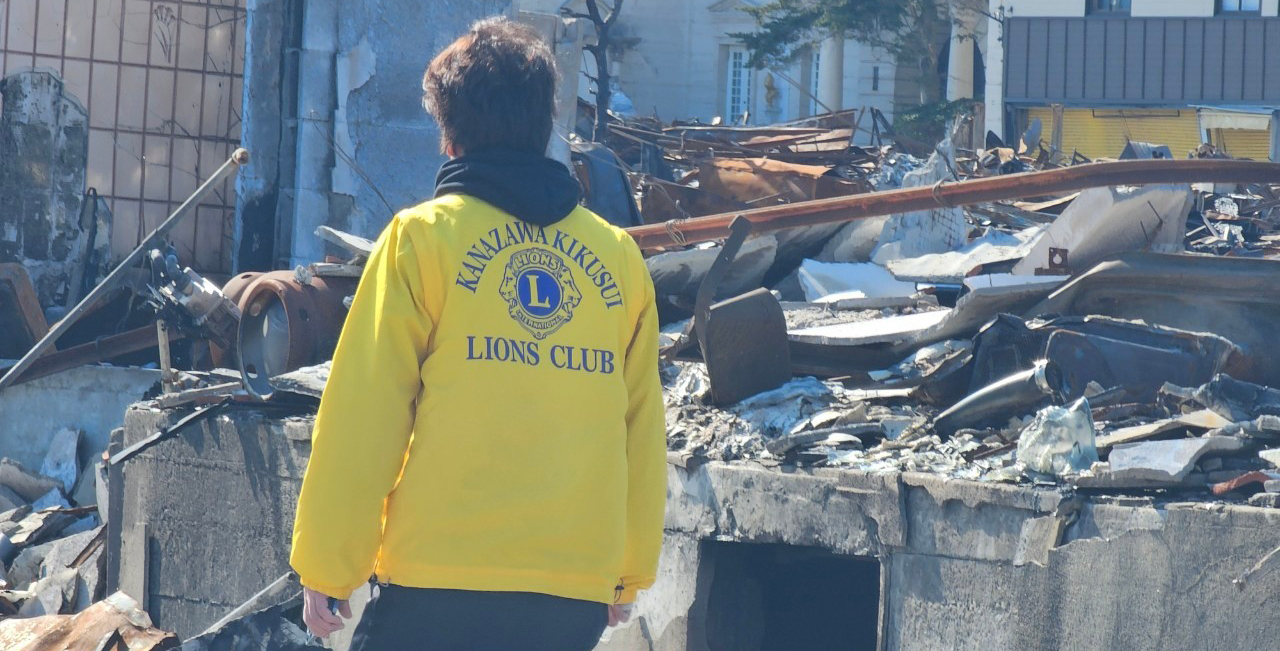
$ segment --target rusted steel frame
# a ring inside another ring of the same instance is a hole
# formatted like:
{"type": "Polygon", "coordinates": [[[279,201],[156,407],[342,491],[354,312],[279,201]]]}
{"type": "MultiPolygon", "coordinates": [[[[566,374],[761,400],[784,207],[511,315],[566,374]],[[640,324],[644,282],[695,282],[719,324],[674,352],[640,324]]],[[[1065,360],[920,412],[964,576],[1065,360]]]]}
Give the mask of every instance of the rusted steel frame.
{"type": "Polygon", "coordinates": [[[740,214],[751,220],[755,234],[783,229],[854,220],[898,213],[1033,197],[1103,186],[1203,182],[1240,183],[1280,183],[1280,164],[1237,160],[1192,159],[1188,160],[1140,160],[1093,163],[1058,169],[938,184],[929,186],[831,198],[701,217],[675,222],[645,225],[626,229],[642,249],[719,240],[728,236],[731,220],[740,214]]]}
{"type": "MultiPolygon", "coordinates": [[[[158,343],[157,331],[154,325],[148,325],[143,327],[82,344],[54,353],[50,353],[37,359],[16,378],[10,385],[20,384],[75,368],[83,365],[95,363],[126,354],[156,347],[158,343]]],[[[186,338],[182,331],[174,330],[169,332],[170,342],[186,338]]],[[[11,368],[0,368],[0,372],[7,372],[11,368]]]]}

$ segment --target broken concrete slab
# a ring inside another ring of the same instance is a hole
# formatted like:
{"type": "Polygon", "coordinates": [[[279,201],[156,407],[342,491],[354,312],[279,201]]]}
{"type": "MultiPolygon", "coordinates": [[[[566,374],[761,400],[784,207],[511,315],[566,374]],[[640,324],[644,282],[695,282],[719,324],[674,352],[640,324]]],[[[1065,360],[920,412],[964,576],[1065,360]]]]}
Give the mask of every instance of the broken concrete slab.
{"type": "Polygon", "coordinates": [[[1116,481],[1135,480],[1149,480],[1171,482],[1182,482],[1195,470],[1195,463],[1206,454],[1239,452],[1247,444],[1238,438],[1221,436],[1204,437],[1165,441],[1151,441],[1118,445],[1113,448],[1109,460],[1112,477],[1116,481]]]}
{"type": "Polygon", "coordinates": [[[92,506],[98,504],[96,486],[97,470],[94,464],[89,464],[81,471],[78,479],[70,494],[70,499],[73,504],[78,507],[92,506]]]}
{"type": "Polygon", "coordinates": [[[1273,449],[1268,449],[1259,451],[1258,456],[1270,464],[1274,467],[1280,468],[1280,448],[1273,449]]]}
{"type": "Polygon", "coordinates": [[[332,361],[328,361],[318,365],[304,367],[276,377],[271,379],[272,387],[278,392],[289,393],[319,399],[321,398],[331,370],[332,361]]]}
{"type": "Polygon", "coordinates": [[[943,322],[951,312],[949,308],[934,311],[888,317],[859,322],[816,327],[793,330],[788,333],[789,339],[799,342],[838,346],[857,346],[869,344],[899,342],[907,339],[943,322]]]}
{"type": "Polygon", "coordinates": [[[74,569],[64,569],[41,578],[29,586],[28,591],[34,594],[34,597],[24,602],[18,613],[19,617],[28,618],[67,613],[76,601],[77,573],[74,569]]]}
{"type": "Polygon", "coordinates": [[[19,547],[40,542],[46,540],[60,532],[75,521],[75,517],[56,510],[47,510],[30,513],[19,522],[20,526],[16,533],[9,537],[10,541],[15,547],[19,547]]]}
{"type": "Polygon", "coordinates": [[[37,500],[59,486],[58,482],[27,469],[17,462],[7,459],[0,459],[0,485],[7,486],[24,499],[30,502],[37,500]]]}
{"type": "Polygon", "coordinates": [[[1252,495],[1248,499],[1248,505],[1264,508],[1280,509],[1280,493],[1272,492],[1263,492],[1252,495]]]}
{"type": "Polygon", "coordinates": [[[67,568],[73,568],[76,559],[94,539],[98,534],[98,530],[94,529],[23,549],[14,560],[10,566],[7,577],[11,585],[21,587],[39,578],[67,568]]]}
{"type": "Polygon", "coordinates": [[[82,461],[95,456],[106,449],[110,431],[122,425],[124,412],[130,404],[142,399],[160,380],[160,370],[132,367],[88,365],[7,388],[0,395],[0,421],[5,425],[4,436],[0,438],[0,457],[7,457],[32,470],[40,468],[48,452],[51,433],[62,427],[77,429],[85,433],[81,445],[82,461]]]}
{"type": "Polygon", "coordinates": [[[1094,463],[1088,471],[1068,478],[1069,484],[1078,489],[1110,490],[1155,489],[1164,490],[1184,488],[1185,489],[1204,489],[1208,483],[1207,474],[1200,472],[1193,472],[1181,481],[1173,481],[1165,479],[1147,478],[1128,476],[1123,473],[1118,474],[1112,473],[1109,462],[1094,463]]]}
{"type": "Polygon", "coordinates": [[[51,440],[49,450],[39,472],[45,476],[61,482],[63,492],[70,494],[78,478],[78,451],[82,433],[79,429],[63,428],[54,434],[51,440]]]}
{"type": "Polygon", "coordinates": [[[1211,410],[1205,409],[1171,418],[1129,427],[1116,429],[1097,439],[1097,447],[1101,450],[1122,444],[1136,442],[1150,438],[1185,427],[1195,428],[1204,431],[1226,426],[1231,422],[1211,410]]]}
{"type": "Polygon", "coordinates": [[[38,511],[54,508],[65,509],[71,506],[63,494],[61,488],[56,487],[36,500],[31,505],[33,510],[38,511]]]}
{"type": "Polygon", "coordinates": [[[27,500],[23,498],[7,486],[0,485],[0,512],[7,512],[27,504],[27,500]]]}
{"type": "Polygon", "coordinates": [[[1069,273],[1082,271],[1109,256],[1128,251],[1150,251],[1160,253],[1174,253],[1183,251],[1186,219],[1194,200],[1194,194],[1188,185],[1146,185],[1148,186],[1094,188],[1083,191],[1048,228],[1023,259],[1012,268],[1014,274],[1033,275],[1042,269],[1052,273],[1057,269],[1063,269],[1069,273]],[[1065,259],[1053,260],[1050,249],[1066,250],[1065,259]]]}
{"type": "Polygon", "coordinates": [[[974,270],[989,264],[1023,259],[1046,230],[1044,226],[1036,226],[1013,234],[994,230],[957,250],[889,261],[886,266],[895,278],[902,281],[946,283],[962,283],[974,270]]]}
{"type": "Polygon", "coordinates": [[[799,279],[808,301],[822,303],[837,302],[844,299],[884,298],[891,297],[905,298],[913,296],[917,291],[914,283],[896,280],[887,268],[874,263],[825,263],[806,259],[799,267],[799,279]]]}
{"type": "Polygon", "coordinates": [[[325,241],[335,245],[356,257],[362,257],[366,258],[371,255],[375,245],[374,241],[323,225],[316,228],[315,235],[325,241]]]}
{"type": "Polygon", "coordinates": [[[1070,276],[1060,276],[1044,275],[1034,276],[1018,275],[1007,273],[994,273],[967,277],[963,279],[964,286],[971,291],[982,289],[991,289],[1003,287],[1024,287],[1030,285],[1047,285],[1056,286],[1068,280],[1070,276]]]}

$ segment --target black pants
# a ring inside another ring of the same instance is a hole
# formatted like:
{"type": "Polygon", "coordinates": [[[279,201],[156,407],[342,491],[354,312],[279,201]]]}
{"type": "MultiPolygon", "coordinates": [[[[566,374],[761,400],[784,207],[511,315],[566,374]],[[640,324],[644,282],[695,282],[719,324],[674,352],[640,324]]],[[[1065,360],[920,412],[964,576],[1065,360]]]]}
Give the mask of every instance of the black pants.
{"type": "Polygon", "coordinates": [[[350,651],[590,651],[598,642],[607,624],[607,605],[532,593],[494,592],[409,588],[392,585],[376,586],[355,632],[350,651]]]}

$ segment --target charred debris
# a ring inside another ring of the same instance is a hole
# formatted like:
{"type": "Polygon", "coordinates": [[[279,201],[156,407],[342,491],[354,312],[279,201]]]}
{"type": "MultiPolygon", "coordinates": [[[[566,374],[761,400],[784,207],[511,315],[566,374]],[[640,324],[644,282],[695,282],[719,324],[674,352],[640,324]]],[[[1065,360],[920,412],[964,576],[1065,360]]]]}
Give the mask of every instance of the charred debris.
{"type": "MultiPolygon", "coordinates": [[[[1166,148],[1134,142],[1115,161],[1091,161],[1045,149],[1034,126],[1014,144],[976,139],[963,118],[935,148],[899,139],[879,112],[864,109],[766,127],[659,123],[645,118],[617,119],[605,144],[573,141],[573,165],[588,207],[631,233],[646,254],[664,324],[661,349],[670,449],[678,463],[735,462],[782,468],[826,467],[890,472],[919,471],[972,480],[1060,486],[1061,490],[1168,494],[1280,507],[1280,373],[1270,356],[1280,314],[1280,164],[1230,159],[1206,147],[1177,158],[1166,148]]],[[[315,411],[327,376],[327,365],[372,241],[325,227],[314,233],[329,244],[330,257],[293,270],[243,273],[223,282],[201,276],[177,259],[164,238],[217,179],[212,179],[99,282],[85,282],[84,299],[51,314],[42,308],[28,274],[18,264],[0,265],[1,356],[19,360],[4,367],[0,389],[90,363],[155,363],[163,382],[148,398],[152,407],[181,413],[175,424],[127,448],[111,449],[85,463],[79,432],[61,431],[39,471],[0,460],[0,639],[38,640],[24,650],[73,639],[104,649],[214,649],[251,640],[265,648],[314,648],[296,624],[297,580],[287,575],[201,636],[185,642],[152,626],[141,606],[102,580],[110,517],[96,507],[132,457],[196,422],[238,408],[287,416],[315,411]]],[[[229,176],[249,159],[239,151],[214,177],[229,176]]]]}

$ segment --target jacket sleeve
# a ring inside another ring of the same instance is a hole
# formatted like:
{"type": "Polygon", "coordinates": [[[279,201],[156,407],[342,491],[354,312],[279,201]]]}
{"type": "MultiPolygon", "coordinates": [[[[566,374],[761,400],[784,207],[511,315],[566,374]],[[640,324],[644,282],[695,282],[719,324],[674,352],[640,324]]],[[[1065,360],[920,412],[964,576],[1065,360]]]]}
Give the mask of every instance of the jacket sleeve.
{"type": "Polygon", "coordinates": [[[667,487],[665,410],[658,363],[658,321],[652,282],[637,249],[635,255],[644,287],[642,310],[624,362],[624,373],[629,396],[627,419],[627,452],[629,481],[627,499],[627,534],[622,575],[616,602],[631,603],[639,590],[650,587],[655,580],[662,541],[667,487]]]}
{"type": "Polygon", "coordinates": [[[424,361],[433,324],[425,308],[420,260],[427,252],[415,246],[405,222],[399,215],[384,231],[368,261],[341,334],[313,430],[311,455],[301,489],[293,533],[291,562],[303,585],[332,597],[343,599],[372,576],[381,539],[384,503],[400,474],[412,432],[416,400],[421,390],[420,368],[424,361]]]}

